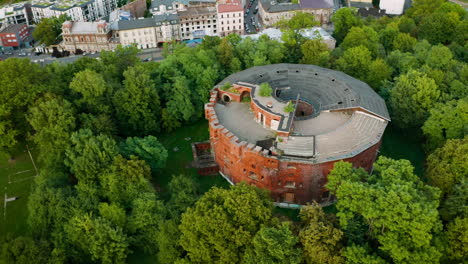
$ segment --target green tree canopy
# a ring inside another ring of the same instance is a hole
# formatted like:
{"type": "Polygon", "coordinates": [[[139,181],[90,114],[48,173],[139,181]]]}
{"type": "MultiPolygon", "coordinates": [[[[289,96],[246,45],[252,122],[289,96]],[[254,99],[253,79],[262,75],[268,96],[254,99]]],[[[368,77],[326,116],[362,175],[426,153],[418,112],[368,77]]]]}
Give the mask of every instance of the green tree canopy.
{"type": "Polygon", "coordinates": [[[25,116],[31,103],[35,100],[37,94],[41,92],[47,79],[45,72],[39,65],[31,63],[28,59],[10,58],[4,61],[0,61],[0,152],[9,152],[16,144],[20,136],[25,136],[28,126],[25,116]]]}
{"type": "Polygon", "coordinates": [[[160,103],[160,99],[154,83],[151,79],[149,71],[141,64],[129,68],[123,73],[125,80],[123,81],[124,87],[116,92],[114,96],[113,101],[116,111],[116,115],[120,129],[124,135],[149,135],[147,134],[158,132],[160,125],[158,121],[161,115],[160,103]]]}
{"type": "Polygon", "coordinates": [[[464,262],[468,257],[468,250],[467,246],[468,242],[468,218],[467,217],[463,218],[457,218],[447,226],[447,234],[449,242],[448,253],[448,258],[454,261],[459,262],[457,261],[464,262]]]}
{"type": "Polygon", "coordinates": [[[312,64],[322,66],[327,66],[330,56],[330,50],[326,44],[319,39],[312,40],[308,40],[302,44],[301,48],[303,56],[299,63],[308,64],[312,64]]]}
{"type": "Polygon", "coordinates": [[[118,148],[116,143],[113,139],[106,135],[101,134],[96,136],[88,129],[84,129],[74,132],[71,136],[71,146],[66,149],[66,158],[64,162],[70,169],[71,172],[75,174],[79,181],[86,181],[97,182],[98,175],[108,168],[112,163],[115,157],[118,153],[118,148]]]}
{"type": "Polygon", "coordinates": [[[468,159],[466,155],[468,152],[468,136],[463,139],[456,139],[448,140],[443,147],[437,149],[427,157],[427,168],[426,173],[430,184],[439,188],[444,193],[450,193],[454,185],[467,178],[468,172],[468,159]]]}
{"type": "Polygon", "coordinates": [[[438,104],[433,107],[435,108],[430,109],[430,113],[429,117],[424,124],[422,128],[424,134],[427,138],[427,144],[430,150],[431,149],[442,146],[447,139],[460,139],[468,134],[468,98],[455,101],[451,101],[444,104],[438,104]]]}
{"type": "Polygon", "coordinates": [[[40,21],[36,27],[33,32],[33,38],[40,43],[48,46],[59,43],[62,39],[61,32],[62,34],[62,24],[66,21],[71,19],[65,14],[58,17],[54,17],[44,18],[40,21]]]}
{"type": "Polygon", "coordinates": [[[263,190],[245,184],[241,184],[236,186],[232,186],[229,190],[213,187],[198,200],[194,207],[190,208],[182,215],[182,219],[179,228],[182,234],[180,241],[181,246],[187,251],[187,255],[188,261],[195,262],[211,263],[215,262],[228,263],[235,263],[240,262],[246,248],[250,246],[253,238],[263,224],[267,224],[271,221],[272,215],[272,206],[267,193],[263,190]]]}
{"type": "Polygon", "coordinates": [[[367,77],[369,69],[369,64],[372,60],[371,52],[367,48],[363,46],[356,46],[358,47],[353,47],[346,50],[343,55],[336,62],[337,68],[342,71],[352,76],[361,80],[365,80],[367,77]]]}
{"type": "Polygon", "coordinates": [[[76,74],[70,84],[70,88],[79,95],[79,99],[75,100],[78,106],[85,112],[97,114],[110,112],[110,101],[109,99],[112,95],[112,88],[108,86],[106,82],[101,74],[89,69],[86,69],[76,74]]]}
{"type": "Polygon", "coordinates": [[[75,110],[71,103],[59,97],[49,95],[44,98],[35,106],[30,108],[30,113],[27,118],[31,126],[35,131],[32,137],[33,141],[40,147],[40,156],[43,162],[47,164],[56,163],[61,163],[63,160],[66,147],[69,145],[70,137],[75,128],[75,110]]]}
{"type": "Polygon", "coordinates": [[[278,263],[281,264],[299,264],[302,260],[301,251],[297,245],[299,241],[297,237],[291,231],[287,223],[283,223],[277,227],[272,227],[262,226],[262,227],[253,238],[252,242],[252,246],[247,249],[243,261],[246,263],[253,264],[257,263],[262,264],[278,263]]]}
{"type": "Polygon", "coordinates": [[[302,207],[300,213],[303,227],[301,229],[299,235],[300,241],[303,247],[304,256],[306,263],[313,264],[326,263],[335,264],[344,263],[341,253],[342,247],[341,241],[343,237],[343,232],[334,226],[332,218],[326,215],[319,204],[315,203],[314,204],[302,207]]]}
{"type": "Polygon", "coordinates": [[[379,47],[379,38],[377,33],[370,27],[364,26],[362,27],[352,27],[349,31],[340,46],[345,50],[355,47],[362,46],[367,48],[371,53],[374,58],[378,55],[379,47]]]}
{"type": "Polygon", "coordinates": [[[441,227],[437,210],[440,192],[435,188],[426,185],[414,174],[412,165],[406,160],[394,160],[381,156],[374,166],[374,170],[372,175],[363,174],[350,166],[341,166],[340,163],[335,163],[335,167],[329,175],[330,184],[326,187],[336,194],[337,200],[338,217],[342,228],[346,230],[351,220],[357,215],[362,216],[369,227],[370,235],[378,241],[378,248],[390,256],[393,261],[399,263],[438,263],[441,254],[434,245],[433,238],[434,232],[440,231],[441,227]]]}
{"type": "Polygon", "coordinates": [[[434,80],[419,72],[414,70],[412,70],[405,74],[400,76],[396,79],[395,86],[391,91],[390,96],[390,105],[393,112],[393,116],[400,127],[417,127],[423,124],[428,115],[428,111],[435,105],[441,93],[434,80]]]}
{"type": "Polygon", "coordinates": [[[358,27],[362,25],[362,22],[353,10],[349,8],[339,8],[332,17],[331,20],[333,22],[335,29],[333,35],[337,41],[339,43],[344,40],[349,31],[352,27],[358,27]]]}
{"type": "Polygon", "coordinates": [[[132,155],[138,156],[140,159],[145,160],[152,169],[153,170],[164,167],[168,156],[168,152],[155,136],[147,136],[143,138],[133,137],[129,137],[124,141],[119,144],[121,153],[128,159],[132,155]]]}
{"type": "Polygon", "coordinates": [[[98,261],[104,264],[124,263],[129,252],[128,245],[129,245],[128,238],[120,227],[115,227],[108,221],[102,218],[94,218],[88,214],[81,216],[77,216],[71,219],[65,228],[65,231],[69,239],[73,244],[77,248],[87,255],[90,256],[93,261],[98,261]]]}

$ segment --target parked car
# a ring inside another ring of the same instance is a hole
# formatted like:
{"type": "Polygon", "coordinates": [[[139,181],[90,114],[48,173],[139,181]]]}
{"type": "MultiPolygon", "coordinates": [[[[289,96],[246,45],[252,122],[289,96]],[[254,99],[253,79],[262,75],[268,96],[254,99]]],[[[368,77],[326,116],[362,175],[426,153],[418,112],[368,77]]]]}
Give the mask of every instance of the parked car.
{"type": "Polygon", "coordinates": [[[5,52],[6,55],[12,55],[14,54],[10,51],[5,52]]]}
{"type": "Polygon", "coordinates": [[[42,54],[42,52],[35,52],[35,56],[38,56],[42,54]]]}
{"type": "Polygon", "coordinates": [[[258,12],[258,6],[257,6],[254,11],[254,14],[257,14],[258,12]]]}
{"type": "Polygon", "coordinates": [[[246,11],[246,13],[247,15],[250,11],[249,7],[246,11]]]}
{"type": "Polygon", "coordinates": [[[22,52],[17,55],[21,56],[26,56],[28,55],[24,52],[22,52]]]}

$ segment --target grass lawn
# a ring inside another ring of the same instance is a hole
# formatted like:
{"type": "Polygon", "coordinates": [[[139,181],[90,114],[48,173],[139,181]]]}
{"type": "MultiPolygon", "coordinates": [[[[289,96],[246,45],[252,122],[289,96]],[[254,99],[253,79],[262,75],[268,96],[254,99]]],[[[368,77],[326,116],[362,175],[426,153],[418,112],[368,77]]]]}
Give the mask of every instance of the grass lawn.
{"type": "Polygon", "coordinates": [[[156,176],[153,177],[153,182],[160,191],[164,194],[168,183],[170,182],[172,175],[176,175],[183,174],[194,178],[199,183],[201,192],[203,193],[209,190],[213,186],[227,188],[229,185],[226,180],[219,175],[209,176],[202,176],[198,175],[197,170],[193,168],[188,168],[193,159],[191,143],[196,142],[205,141],[209,139],[208,124],[207,120],[202,119],[192,124],[182,127],[173,132],[158,136],[159,141],[165,146],[169,153],[166,165],[166,167],[156,172],[156,176]]]}
{"type": "Polygon", "coordinates": [[[412,134],[405,131],[402,131],[396,128],[391,124],[386,128],[383,138],[383,142],[380,151],[380,155],[381,155],[395,159],[406,159],[410,161],[415,168],[415,173],[424,180],[425,179],[424,174],[425,154],[422,148],[422,144],[417,137],[416,132],[412,134]]]}
{"type": "MultiPolygon", "coordinates": [[[[10,162],[8,160],[3,154],[0,159],[0,215],[1,219],[0,223],[0,237],[10,233],[17,236],[26,234],[27,230],[27,225],[26,221],[27,217],[27,202],[30,192],[31,185],[36,172],[29,155],[24,144],[20,144],[14,152],[14,161],[10,162]],[[18,197],[18,199],[7,203],[6,208],[6,215],[5,212],[5,192],[8,197],[18,197]]],[[[35,157],[33,149],[32,152],[33,158],[35,157]]]]}

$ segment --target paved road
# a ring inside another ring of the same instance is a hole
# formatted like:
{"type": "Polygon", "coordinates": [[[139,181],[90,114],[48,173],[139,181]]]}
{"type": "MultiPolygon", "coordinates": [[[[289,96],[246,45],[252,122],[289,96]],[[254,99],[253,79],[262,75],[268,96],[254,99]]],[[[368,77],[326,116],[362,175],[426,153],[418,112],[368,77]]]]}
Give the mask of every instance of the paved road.
{"type": "MultiPolygon", "coordinates": [[[[254,25],[261,31],[263,27],[260,25],[259,24],[258,13],[256,14],[254,14],[255,9],[258,5],[258,1],[260,0],[254,0],[252,3],[250,8],[246,8],[245,11],[245,13],[248,15],[244,17],[244,21],[246,25],[247,25],[249,29],[250,30],[245,32],[249,33],[256,33],[256,31],[253,25],[254,25]],[[252,20],[252,16],[253,17],[255,22],[253,24],[252,20]],[[249,13],[247,13],[247,10],[249,10],[249,13]]],[[[246,0],[246,7],[249,5],[251,0],[246,0]]],[[[247,26],[246,28],[247,31],[247,26]]]]}
{"type": "MultiPolygon", "coordinates": [[[[36,56],[32,52],[30,56],[22,56],[18,55],[23,51],[13,51],[13,55],[5,55],[7,54],[0,55],[0,58],[4,60],[5,59],[12,57],[24,58],[28,58],[32,61],[39,64],[43,65],[53,63],[54,61],[58,61],[62,63],[71,63],[80,58],[84,56],[95,58],[99,57],[99,53],[94,54],[80,55],[71,55],[67,57],[59,58],[55,58],[48,54],[43,54],[36,56]]],[[[141,50],[137,56],[141,59],[152,58],[153,61],[159,61],[163,59],[162,54],[161,56],[162,49],[156,48],[154,49],[141,50]]]]}
{"type": "Polygon", "coordinates": [[[465,8],[468,8],[468,3],[456,0],[448,0],[454,3],[458,4],[465,8]]]}

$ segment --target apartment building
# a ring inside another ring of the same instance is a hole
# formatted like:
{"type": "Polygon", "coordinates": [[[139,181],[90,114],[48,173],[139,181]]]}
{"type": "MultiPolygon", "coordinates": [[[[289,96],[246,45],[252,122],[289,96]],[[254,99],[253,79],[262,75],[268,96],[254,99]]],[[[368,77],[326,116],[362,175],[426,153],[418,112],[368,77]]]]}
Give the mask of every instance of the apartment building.
{"type": "Polygon", "coordinates": [[[0,24],[20,24],[24,23],[29,26],[30,22],[32,18],[31,8],[31,4],[28,2],[23,2],[21,3],[17,3],[4,6],[0,8],[0,24]]]}
{"type": "Polygon", "coordinates": [[[63,40],[60,45],[62,49],[69,51],[73,53],[77,50],[81,50],[85,52],[94,52],[113,49],[118,43],[111,40],[112,35],[109,24],[105,21],[102,20],[97,22],[85,22],[77,21],[79,22],[67,21],[62,24],[62,34],[63,40]]]}
{"type": "Polygon", "coordinates": [[[117,8],[117,0],[60,0],[56,1],[48,0],[33,1],[31,8],[34,22],[39,23],[42,18],[55,17],[65,14],[69,16],[72,21],[96,21],[108,15],[117,8]]]}
{"type": "Polygon", "coordinates": [[[6,49],[15,49],[21,47],[26,47],[30,46],[26,42],[30,34],[28,27],[25,23],[20,24],[12,24],[5,26],[0,29],[0,46],[6,49]]]}
{"type": "Polygon", "coordinates": [[[124,20],[118,21],[118,33],[119,43],[125,46],[128,45],[136,44],[138,48],[142,49],[160,47],[163,43],[181,39],[180,30],[179,17],[175,14],[165,14],[163,15],[157,15],[149,18],[130,20],[124,20]]]}
{"type": "Polygon", "coordinates": [[[258,6],[259,8],[259,18],[262,22],[265,27],[274,25],[279,21],[283,19],[289,19],[294,16],[295,12],[299,11],[309,13],[314,15],[315,19],[322,24],[326,24],[330,23],[330,19],[333,12],[334,4],[334,0],[302,0],[295,3],[291,2],[280,2],[277,0],[259,0],[258,6]]]}
{"type": "Polygon", "coordinates": [[[218,2],[217,6],[217,10],[218,32],[219,36],[226,36],[232,33],[239,34],[239,35],[243,34],[244,30],[244,10],[241,1],[237,0],[225,0],[227,1],[218,2]]]}

